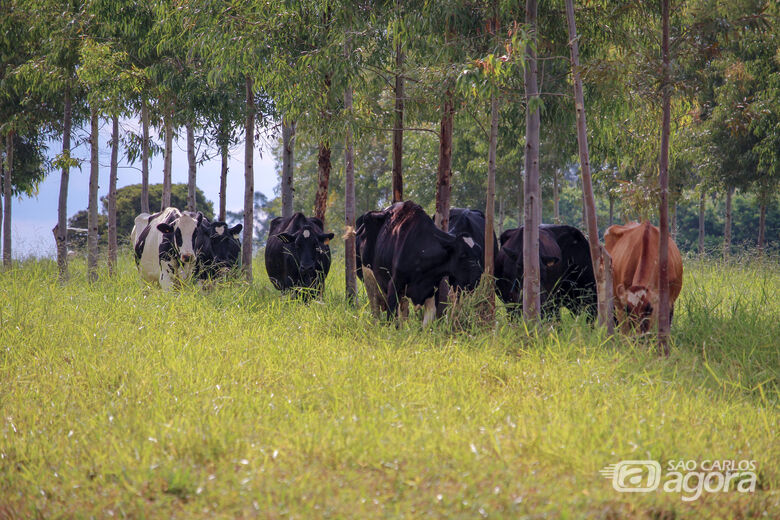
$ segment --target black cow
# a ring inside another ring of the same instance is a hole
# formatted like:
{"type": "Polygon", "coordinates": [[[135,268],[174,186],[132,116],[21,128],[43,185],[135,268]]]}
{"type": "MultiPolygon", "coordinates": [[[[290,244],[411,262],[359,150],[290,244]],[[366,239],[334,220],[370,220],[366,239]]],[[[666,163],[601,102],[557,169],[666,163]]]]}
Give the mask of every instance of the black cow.
{"type": "MultiPolygon", "coordinates": [[[[328,274],[331,263],[331,255],[328,243],[334,237],[334,233],[323,233],[323,222],[315,217],[307,217],[300,213],[296,213],[290,217],[277,217],[271,221],[265,252],[265,260],[267,273],[274,287],[282,291],[305,289],[314,289],[321,295],[324,289],[324,281],[328,274]]],[[[303,295],[312,295],[310,290],[303,295]]]]}
{"type": "MultiPolygon", "coordinates": [[[[574,227],[562,225],[541,225],[539,229],[539,244],[542,312],[546,318],[557,317],[562,306],[569,308],[575,314],[586,312],[590,320],[595,317],[597,306],[596,285],[591,261],[588,241],[580,231],[574,227]]],[[[500,236],[501,247],[496,263],[496,289],[501,298],[510,308],[510,312],[517,315],[522,307],[523,277],[523,227],[506,231],[500,236]]]]}
{"type": "MultiPolygon", "coordinates": [[[[463,235],[471,237],[474,241],[480,255],[479,264],[483,273],[484,271],[485,226],[485,218],[484,214],[481,210],[457,208],[451,208],[449,215],[449,219],[448,232],[455,236],[463,235]]],[[[498,255],[498,243],[494,233],[493,238],[494,262],[498,255]]],[[[451,279],[451,285],[461,289],[472,290],[474,287],[465,287],[461,286],[455,281],[451,279]]]]}
{"type": "Polygon", "coordinates": [[[472,238],[465,235],[453,236],[440,230],[420,206],[410,201],[395,204],[383,211],[367,213],[361,216],[357,234],[357,241],[360,246],[360,263],[363,278],[368,290],[369,272],[381,294],[386,296],[386,310],[390,320],[395,316],[399,302],[404,297],[408,297],[414,305],[426,305],[425,324],[429,321],[435,308],[434,298],[441,280],[448,277],[463,287],[473,287],[481,275],[479,256],[472,238]]]}
{"type": "Polygon", "coordinates": [[[224,222],[220,221],[209,222],[204,216],[198,228],[195,240],[195,249],[198,256],[198,278],[203,279],[211,279],[226,275],[239,265],[239,258],[241,250],[241,244],[237,237],[243,228],[243,224],[238,224],[231,228],[224,222]]]}

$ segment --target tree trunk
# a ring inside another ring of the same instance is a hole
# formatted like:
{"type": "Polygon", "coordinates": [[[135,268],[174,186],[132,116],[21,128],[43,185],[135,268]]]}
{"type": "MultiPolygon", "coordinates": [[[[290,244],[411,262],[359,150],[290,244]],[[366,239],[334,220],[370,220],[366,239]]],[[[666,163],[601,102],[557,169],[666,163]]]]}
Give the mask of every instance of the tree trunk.
{"type": "Polygon", "coordinates": [[[599,325],[606,326],[609,334],[613,333],[612,304],[612,284],[607,282],[611,271],[611,260],[599,240],[595,197],[593,191],[589,160],[589,150],[587,138],[587,128],[583,89],[580,74],[579,53],[573,0],[566,0],[566,9],[572,72],[574,83],[574,88],[578,143],[582,186],[583,204],[585,211],[584,219],[588,232],[588,238],[590,253],[593,269],[597,284],[597,308],[599,325]]]}
{"type": "Polygon", "coordinates": [[[440,141],[435,202],[435,213],[434,220],[437,226],[444,231],[448,231],[448,224],[450,204],[451,182],[452,172],[451,168],[454,112],[453,92],[448,89],[443,103],[440,127],[440,141]]]}
{"type": "MultiPolygon", "coordinates": [[[[353,159],[354,155],[351,126],[346,128],[345,147],[345,227],[346,231],[345,244],[345,279],[347,301],[353,304],[357,301],[356,259],[355,214],[355,191],[354,164],[353,159]]],[[[351,86],[347,86],[344,97],[344,109],[347,114],[351,113],[353,103],[351,86]]]]}
{"type": "Polygon", "coordinates": [[[87,268],[88,279],[91,281],[96,281],[98,277],[98,191],[99,169],[99,122],[97,109],[93,106],[90,111],[90,169],[88,199],[88,232],[87,241],[88,245],[87,268]]]}
{"type": "Polygon", "coordinates": [[[188,170],[188,185],[187,208],[188,211],[196,211],[196,178],[197,172],[195,152],[195,142],[194,131],[192,123],[188,122],[186,125],[186,131],[188,170]]]}
{"type": "Polygon", "coordinates": [[[145,97],[142,102],[141,112],[142,120],[142,147],[141,151],[142,173],[141,211],[144,213],[150,213],[149,202],[149,113],[149,109],[145,97]]]}
{"type": "Polygon", "coordinates": [[[670,113],[671,95],[669,43],[669,0],[661,0],[662,20],[662,80],[661,84],[662,94],[662,123],[659,173],[660,195],[659,222],[660,233],[659,248],[659,293],[658,316],[658,352],[668,357],[669,352],[670,319],[669,271],[669,239],[668,204],[668,169],[670,126],[670,113]]]}
{"type": "Polygon", "coordinates": [[[12,244],[11,231],[12,189],[13,163],[14,149],[14,131],[10,130],[6,135],[6,166],[3,178],[3,198],[4,198],[2,223],[3,237],[3,247],[2,256],[3,266],[7,269],[11,267],[12,259],[12,244]]]}
{"type": "Polygon", "coordinates": [[[315,198],[314,216],[325,222],[325,218],[327,207],[327,202],[329,181],[331,170],[331,151],[330,144],[322,140],[319,145],[318,156],[318,186],[315,198]]]}
{"type": "Polygon", "coordinates": [[[499,102],[498,95],[494,93],[491,97],[491,123],[489,140],[488,173],[485,218],[484,274],[490,289],[487,293],[487,317],[492,321],[495,316],[495,290],[494,267],[494,223],[495,209],[494,205],[495,197],[496,156],[499,116],[499,102]]]}
{"type": "Polygon", "coordinates": [[[558,169],[553,169],[553,203],[554,201],[553,209],[554,213],[553,220],[555,224],[560,224],[559,200],[558,169]]]}
{"type": "Polygon", "coordinates": [[[254,143],[254,129],[255,109],[253,81],[248,75],[245,80],[246,88],[246,108],[245,131],[245,185],[243,235],[242,264],[247,281],[252,282],[253,237],[254,227],[254,176],[253,165],[254,143]]]}
{"type": "Polygon", "coordinates": [[[614,208],[614,199],[610,194],[609,199],[609,219],[608,226],[612,226],[613,224],[614,208]]]}
{"type": "Polygon", "coordinates": [[[526,0],[525,16],[527,25],[531,34],[531,38],[526,47],[526,64],[524,72],[524,82],[526,102],[526,142],[524,159],[525,167],[525,214],[523,240],[523,314],[526,321],[537,322],[540,316],[540,278],[539,229],[540,221],[538,208],[541,204],[539,177],[540,116],[538,106],[533,106],[538,100],[536,42],[537,0],[526,0]]]}
{"type": "Polygon", "coordinates": [[[54,229],[55,239],[57,246],[57,258],[59,278],[62,283],[68,279],[68,261],[67,254],[68,250],[67,223],[67,197],[68,191],[71,138],[72,116],[71,95],[70,86],[68,83],[65,88],[64,99],[63,136],[62,156],[64,160],[61,177],[58,206],[58,222],[54,229]]]}
{"type": "Polygon", "coordinates": [[[705,223],[705,214],[706,192],[702,189],[700,196],[699,212],[698,231],[698,253],[701,258],[704,254],[705,223]]]}
{"type": "Polygon", "coordinates": [[[165,150],[164,160],[163,183],[161,202],[161,210],[171,206],[172,174],[172,151],[173,125],[172,121],[173,111],[172,105],[170,109],[164,116],[165,150]]]}
{"type": "Polygon", "coordinates": [[[218,220],[224,222],[226,221],[226,196],[227,180],[229,156],[229,149],[227,140],[227,136],[223,134],[223,139],[221,146],[221,158],[220,181],[219,204],[219,211],[218,220]]]}
{"type": "Polygon", "coordinates": [[[282,217],[288,217],[293,214],[294,200],[293,196],[294,192],[293,178],[294,172],[294,149],[296,125],[294,121],[288,121],[284,119],[282,125],[283,149],[282,184],[281,188],[282,202],[282,217]]]}
{"type": "Polygon", "coordinates": [[[723,255],[724,261],[728,261],[730,257],[732,232],[732,198],[734,190],[733,188],[728,188],[726,194],[726,212],[724,226],[724,234],[723,255]]]}
{"type": "Polygon", "coordinates": [[[393,202],[399,202],[403,200],[403,179],[402,168],[403,146],[403,125],[404,103],[404,79],[402,73],[404,57],[399,37],[396,47],[396,64],[395,87],[395,113],[393,139],[393,143],[392,186],[392,192],[393,202]]]}
{"type": "Polygon", "coordinates": [[[114,115],[112,118],[112,136],[108,200],[108,264],[109,274],[113,277],[116,273],[118,240],[117,231],[116,196],[118,171],[119,126],[118,116],[114,115]]]}
{"type": "Polygon", "coordinates": [[[761,201],[760,206],[759,223],[758,238],[758,242],[757,246],[760,253],[763,253],[765,245],[765,233],[767,204],[761,201]]]}

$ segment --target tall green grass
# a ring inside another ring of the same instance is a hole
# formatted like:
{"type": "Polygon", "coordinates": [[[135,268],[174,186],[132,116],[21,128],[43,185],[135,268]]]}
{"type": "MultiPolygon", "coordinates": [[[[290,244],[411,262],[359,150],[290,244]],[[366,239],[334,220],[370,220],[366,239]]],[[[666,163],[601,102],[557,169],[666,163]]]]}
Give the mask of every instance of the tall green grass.
{"type": "Polygon", "coordinates": [[[232,281],[207,292],[188,287],[170,294],[141,284],[130,260],[122,260],[118,277],[88,284],[79,263],[66,285],[57,284],[54,263],[30,260],[0,275],[0,517],[223,517],[342,517],[715,518],[777,517],[780,513],[778,420],[780,357],[780,272],[776,259],[730,264],[686,261],[685,285],[676,306],[671,357],[659,358],[651,344],[622,337],[608,338],[581,319],[564,313],[560,323],[531,332],[501,314],[493,327],[454,331],[442,321],[425,330],[413,319],[399,327],[375,322],[365,304],[353,309],[343,299],[343,264],[335,262],[323,300],[305,304],[275,292],[257,261],[254,285],[232,281]],[[714,493],[687,504],[677,493],[618,493],[597,471],[622,459],[660,460],[753,459],[758,464],[759,484],[755,494],[714,493]]]}

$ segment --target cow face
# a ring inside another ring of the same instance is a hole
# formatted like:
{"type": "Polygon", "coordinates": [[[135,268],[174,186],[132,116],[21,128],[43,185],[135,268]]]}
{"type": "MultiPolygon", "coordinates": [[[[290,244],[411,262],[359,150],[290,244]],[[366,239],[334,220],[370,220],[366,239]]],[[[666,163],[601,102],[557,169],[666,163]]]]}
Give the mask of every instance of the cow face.
{"type": "Polygon", "coordinates": [[[616,289],[616,296],[620,305],[621,311],[625,311],[626,317],[626,326],[634,328],[642,333],[646,333],[650,331],[655,322],[655,310],[658,306],[658,297],[656,293],[643,286],[635,285],[626,290],[623,284],[619,284],[616,289]]]}
{"type": "Polygon", "coordinates": [[[186,269],[191,270],[194,266],[196,257],[195,244],[196,235],[203,218],[204,217],[199,211],[197,214],[183,213],[175,220],[169,224],[167,223],[161,223],[157,225],[157,229],[164,234],[164,241],[171,243],[171,257],[177,257],[181,264],[186,269]]]}
{"type": "Polygon", "coordinates": [[[311,226],[306,226],[294,233],[278,233],[278,238],[285,244],[284,248],[286,253],[292,256],[297,266],[303,286],[310,287],[314,285],[317,280],[317,272],[325,270],[323,266],[329,259],[330,251],[328,245],[330,240],[334,237],[334,233],[320,233],[311,226]]]}
{"type": "Polygon", "coordinates": [[[463,233],[456,236],[455,249],[453,255],[455,262],[453,268],[453,283],[457,288],[469,291],[473,290],[478,283],[483,271],[483,267],[484,255],[483,250],[473,239],[470,235],[463,233]]]}
{"type": "Polygon", "coordinates": [[[217,270],[228,270],[237,264],[241,249],[241,245],[238,239],[239,234],[243,228],[242,223],[230,228],[225,222],[217,221],[209,223],[204,220],[198,228],[195,244],[195,248],[200,258],[207,264],[217,270]]]}

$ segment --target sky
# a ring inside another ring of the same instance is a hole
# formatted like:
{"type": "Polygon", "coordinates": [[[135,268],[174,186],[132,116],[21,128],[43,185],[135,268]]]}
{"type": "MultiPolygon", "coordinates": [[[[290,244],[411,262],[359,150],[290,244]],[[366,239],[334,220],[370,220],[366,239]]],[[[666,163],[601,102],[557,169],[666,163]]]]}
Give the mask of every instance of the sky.
{"type": "MultiPolygon", "coordinates": [[[[12,251],[14,258],[21,259],[32,257],[53,257],[55,253],[55,243],[51,229],[56,225],[61,170],[50,171],[39,187],[38,196],[12,199],[12,251]]],[[[87,208],[90,163],[89,158],[90,152],[85,131],[81,129],[75,131],[75,145],[71,155],[84,160],[80,168],[70,169],[67,212],[69,217],[78,211],[87,208]]],[[[256,143],[254,158],[255,189],[272,198],[278,179],[268,139],[262,139],[256,143]]],[[[244,187],[244,149],[243,142],[231,150],[227,183],[226,205],[229,212],[243,209],[244,187]]],[[[218,156],[198,166],[197,185],[214,204],[218,208],[220,160],[218,156]]],[[[101,121],[99,147],[100,174],[99,179],[99,197],[107,195],[110,157],[109,141],[111,130],[110,121],[101,121]]],[[[173,141],[172,178],[173,183],[187,183],[186,139],[183,131],[181,138],[173,141]]],[[[120,150],[118,176],[118,187],[141,182],[140,160],[130,166],[120,150]]],[[[161,153],[150,159],[150,184],[162,183],[163,158],[161,153]]],[[[139,132],[138,122],[123,119],[120,123],[120,134],[128,131],[139,132]]],[[[48,142],[48,155],[52,157],[61,152],[61,139],[48,142]]],[[[154,129],[150,129],[150,137],[160,142],[154,129]]]]}

